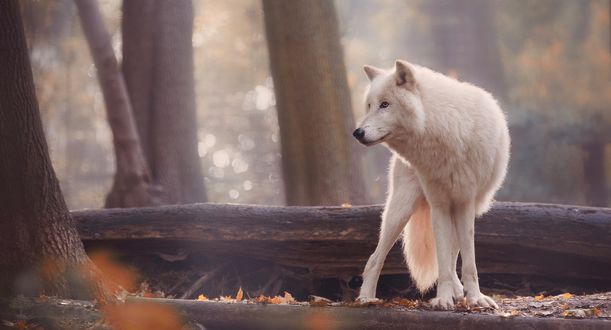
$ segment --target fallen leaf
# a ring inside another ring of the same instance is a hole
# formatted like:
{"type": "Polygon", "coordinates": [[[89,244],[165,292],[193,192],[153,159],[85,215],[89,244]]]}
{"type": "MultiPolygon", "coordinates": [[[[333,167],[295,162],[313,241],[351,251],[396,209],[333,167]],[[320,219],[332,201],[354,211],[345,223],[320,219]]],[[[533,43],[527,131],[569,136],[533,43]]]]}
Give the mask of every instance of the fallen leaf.
{"type": "Polygon", "coordinates": [[[553,314],[554,312],[550,310],[542,310],[540,311],[536,311],[535,310],[534,315],[541,316],[549,316],[553,314]]]}
{"type": "Polygon", "coordinates": [[[573,294],[569,293],[565,293],[560,296],[565,299],[569,299],[573,297],[573,294]]]}
{"type": "Polygon", "coordinates": [[[520,316],[520,312],[516,311],[518,310],[513,310],[510,312],[499,312],[501,311],[494,313],[502,317],[508,318],[513,317],[520,316]]]}
{"type": "Polygon", "coordinates": [[[590,314],[595,317],[599,317],[602,316],[602,311],[601,309],[597,307],[594,307],[590,309],[590,314]]]}
{"type": "Polygon", "coordinates": [[[535,302],[536,301],[540,301],[546,297],[542,294],[540,295],[538,295],[534,297],[535,302]]]}
{"type": "Polygon", "coordinates": [[[200,294],[197,299],[199,301],[206,301],[210,300],[203,294],[200,294]]]}
{"type": "Polygon", "coordinates": [[[241,301],[243,298],[243,291],[241,287],[240,287],[236,295],[236,301],[241,301]]]}
{"type": "Polygon", "coordinates": [[[331,305],[331,300],[328,299],[323,297],[312,295],[311,294],[309,302],[310,306],[320,307],[324,307],[329,305],[330,303],[331,305]]]}
{"type": "Polygon", "coordinates": [[[341,207],[346,208],[350,208],[353,206],[349,203],[343,203],[342,205],[341,203],[341,207]]]}
{"type": "Polygon", "coordinates": [[[583,309],[569,309],[571,310],[567,310],[562,313],[562,316],[569,317],[581,318],[585,318],[587,314],[586,313],[583,309]]]}
{"type": "Polygon", "coordinates": [[[419,302],[415,300],[411,300],[402,298],[395,298],[390,301],[391,305],[399,306],[411,309],[416,308],[420,306],[419,302]]]}
{"type": "Polygon", "coordinates": [[[292,303],[296,302],[296,301],[292,295],[286,291],[285,290],[283,299],[285,303],[292,303]]]}

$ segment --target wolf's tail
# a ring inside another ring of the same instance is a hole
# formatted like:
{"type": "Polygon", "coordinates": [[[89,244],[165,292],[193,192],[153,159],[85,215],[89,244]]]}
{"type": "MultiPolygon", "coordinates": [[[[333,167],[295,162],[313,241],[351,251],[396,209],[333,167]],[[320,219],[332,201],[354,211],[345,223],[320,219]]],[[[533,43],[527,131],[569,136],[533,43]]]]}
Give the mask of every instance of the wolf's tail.
{"type": "Polygon", "coordinates": [[[425,292],[433,286],[437,280],[438,276],[438,270],[436,253],[436,249],[430,213],[430,207],[426,199],[422,198],[418,203],[417,209],[412,215],[403,233],[403,249],[405,258],[413,280],[420,292],[425,292]]]}

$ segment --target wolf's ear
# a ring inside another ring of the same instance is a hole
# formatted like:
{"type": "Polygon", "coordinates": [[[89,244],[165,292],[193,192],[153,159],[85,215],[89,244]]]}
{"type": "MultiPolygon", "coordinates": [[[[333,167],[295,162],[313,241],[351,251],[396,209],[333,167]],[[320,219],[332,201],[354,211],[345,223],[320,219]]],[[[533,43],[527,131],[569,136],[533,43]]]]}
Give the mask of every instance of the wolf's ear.
{"type": "Polygon", "coordinates": [[[385,72],[381,69],[373,66],[368,65],[364,65],[363,68],[364,71],[370,81],[371,81],[376,77],[380,75],[385,72]]]}
{"type": "Polygon", "coordinates": [[[395,77],[397,86],[403,86],[409,89],[413,89],[416,83],[413,72],[409,64],[402,60],[396,60],[395,67],[395,77]]]}

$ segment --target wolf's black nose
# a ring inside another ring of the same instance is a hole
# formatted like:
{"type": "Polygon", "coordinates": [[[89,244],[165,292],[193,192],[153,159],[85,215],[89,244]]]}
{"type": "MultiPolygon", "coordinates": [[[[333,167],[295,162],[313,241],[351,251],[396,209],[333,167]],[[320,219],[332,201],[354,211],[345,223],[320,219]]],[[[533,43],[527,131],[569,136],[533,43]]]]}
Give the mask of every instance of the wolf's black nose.
{"type": "Polygon", "coordinates": [[[360,140],[364,137],[365,133],[365,132],[362,128],[358,128],[353,132],[353,136],[357,139],[360,140]]]}

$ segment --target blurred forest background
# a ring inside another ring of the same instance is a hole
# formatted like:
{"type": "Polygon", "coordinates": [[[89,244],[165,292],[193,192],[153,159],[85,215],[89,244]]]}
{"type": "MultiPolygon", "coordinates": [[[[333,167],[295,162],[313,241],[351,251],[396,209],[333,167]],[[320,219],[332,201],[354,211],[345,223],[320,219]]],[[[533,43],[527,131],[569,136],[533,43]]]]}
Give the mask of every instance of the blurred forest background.
{"type": "MultiPolygon", "coordinates": [[[[591,205],[609,205],[611,201],[611,68],[610,5],[608,0],[513,0],[499,1],[477,0],[336,0],[335,4],[346,74],[351,102],[345,102],[357,120],[363,115],[362,94],[367,81],[361,70],[363,63],[389,68],[398,57],[477,84],[491,91],[500,101],[508,116],[513,143],[509,175],[497,199],[591,205]]],[[[193,2],[193,49],[197,135],[196,147],[202,176],[205,189],[202,199],[212,202],[266,204],[298,204],[285,196],[282,156],[300,144],[281,144],[281,126],[285,122],[278,119],[262,3],[258,0],[203,0],[193,2]]],[[[54,167],[70,209],[103,208],[106,195],[112,186],[115,167],[113,144],[95,68],[79,23],[78,12],[71,0],[38,1],[24,0],[22,6],[38,98],[54,167]]],[[[385,199],[389,153],[382,145],[370,148],[354,148],[355,158],[362,169],[365,196],[360,200],[345,199],[345,203],[380,203],[385,199]]],[[[124,49],[121,25],[122,0],[101,0],[100,4],[116,55],[121,60],[124,49]]],[[[338,132],[350,138],[351,129],[338,132]]],[[[300,70],[309,71],[306,60],[300,70]]],[[[334,174],[309,173],[322,176],[334,174]]]]}

